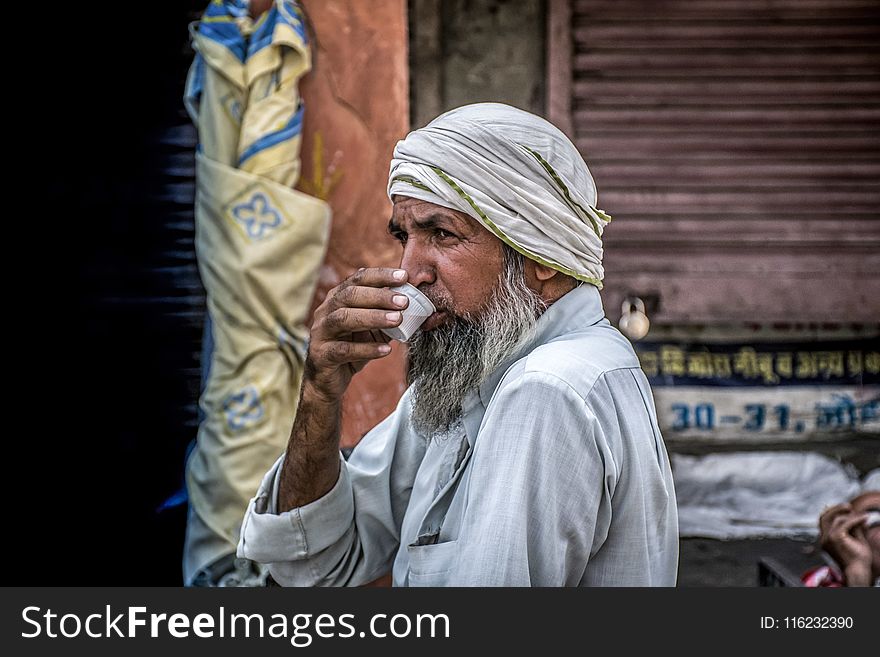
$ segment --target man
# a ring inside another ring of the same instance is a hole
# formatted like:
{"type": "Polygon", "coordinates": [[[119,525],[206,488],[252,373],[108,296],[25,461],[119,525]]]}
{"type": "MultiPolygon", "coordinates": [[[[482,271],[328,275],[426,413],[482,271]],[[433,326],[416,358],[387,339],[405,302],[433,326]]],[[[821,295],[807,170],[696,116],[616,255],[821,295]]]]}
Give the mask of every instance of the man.
{"type": "Polygon", "coordinates": [[[834,505],[823,512],[819,520],[819,543],[824,552],[832,559],[833,565],[820,566],[805,573],[802,580],[807,587],[863,587],[880,585],[880,491],[868,490],[846,503],[834,505]]]}
{"type": "Polygon", "coordinates": [[[389,231],[403,246],[400,270],[361,269],[331,291],[314,316],[300,404],[286,453],[264,479],[243,523],[238,555],[269,564],[272,577],[281,585],[361,585],[392,571],[394,585],[512,586],[675,585],[678,559],[677,513],[669,462],[657,424],[649,386],[630,344],[605,320],[598,291],[603,277],[601,234],[610,217],[595,208],[596,187],[582,158],[564,134],[537,116],[500,104],[477,104],[450,111],[396,145],[388,189],[394,205],[389,231]],[[422,290],[438,309],[409,344],[409,386],[395,412],[366,435],[346,463],[338,453],[340,401],[353,375],[369,362],[390,352],[380,329],[399,325],[406,298],[388,289],[407,282],[422,290]]]}

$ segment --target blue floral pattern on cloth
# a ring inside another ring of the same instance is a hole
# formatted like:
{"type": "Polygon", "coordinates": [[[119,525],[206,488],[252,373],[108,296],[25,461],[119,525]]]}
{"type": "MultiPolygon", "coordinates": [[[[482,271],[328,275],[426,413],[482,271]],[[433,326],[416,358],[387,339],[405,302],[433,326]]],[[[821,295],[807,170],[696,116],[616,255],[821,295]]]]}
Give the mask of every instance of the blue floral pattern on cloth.
{"type": "Polygon", "coordinates": [[[236,431],[242,430],[253,426],[259,422],[265,415],[264,409],[260,399],[259,393],[254,386],[247,386],[240,391],[229,395],[223,400],[223,408],[229,428],[236,431]]]}
{"type": "Polygon", "coordinates": [[[270,202],[269,198],[263,192],[257,192],[252,195],[249,200],[232,207],[232,216],[245,230],[248,237],[253,240],[261,240],[270,235],[283,225],[283,219],[281,214],[270,202]]]}

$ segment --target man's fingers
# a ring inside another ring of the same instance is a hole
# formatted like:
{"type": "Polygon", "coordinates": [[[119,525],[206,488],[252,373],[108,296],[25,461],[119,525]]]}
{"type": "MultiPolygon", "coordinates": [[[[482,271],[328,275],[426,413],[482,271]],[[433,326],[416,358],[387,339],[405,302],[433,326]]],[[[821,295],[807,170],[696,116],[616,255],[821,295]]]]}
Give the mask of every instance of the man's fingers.
{"type": "Polygon", "coordinates": [[[837,515],[832,522],[829,530],[824,536],[821,542],[822,547],[830,552],[834,556],[845,555],[850,551],[857,548],[858,543],[864,541],[863,533],[859,530],[866,517],[865,513],[849,514],[837,515]]]}
{"type": "Polygon", "coordinates": [[[386,343],[390,342],[392,338],[380,330],[374,330],[355,332],[352,333],[351,340],[355,342],[373,342],[386,343]]]}
{"type": "Polygon", "coordinates": [[[381,288],[351,285],[340,289],[331,300],[334,308],[344,307],[367,308],[402,309],[408,305],[408,297],[387,288],[381,288]]]}
{"type": "Polygon", "coordinates": [[[402,320],[402,315],[400,311],[391,311],[376,309],[367,309],[344,307],[333,311],[326,316],[323,321],[323,332],[326,337],[331,338],[346,334],[362,332],[398,326],[402,320]]]}
{"type": "Polygon", "coordinates": [[[325,302],[331,311],[341,307],[374,308],[401,309],[408,305],[407,297],[389,289],[403,284],[407,278],[406,270],[387,268],[365,268],[359,270],[347,278],[329,292],[325,302]]]}
{"type": "Polygon", "coordinates": [[[830,507],[823,512],[820,517],[819,522],[820,529],[823,531],[828,531],[831,527],[835,520],[843,515],[847,514],[851,511],[851,507],[849,503],[842,503],[830,507]]]}
{"type": "Polygon", "coordinates": [[[851,534],[853,530],[863,524],[868,515],[864,513],[859,513],[841,517],[835,520],[835,530],[842,533],[851,534]]]}
{"type": "Polygon", "coordinates": [[[383,357],[390,353],[391,348],[388,344],[375,342],[363,343],[344,341],[325,342],[321,350],[321,358],[330,364],[341,365],[361,361],[371,360],[383,357]]]}
{"type": "Polygon", "coordinates": [[[352,372],[361,369],[368,361],[386,356],[390,353],[389,338],[380,332],[384,329],[399,326],[402,320],[402,311],[408,304],[407,297],[387,289],[406,283],[407,271],[393,268],[361,268],[327,293],[325,300],[315,311],[306,366],[308,376],[314,380],[322,379],[325,388],[341,395],[348,385],[352,372]]]}
{"type": "Polygon", "coordinates": [[[378,267],[374,268],[362,268],[357,271],[347,278],[345,282],[353,285],[373,287],[391,287],[403,284],[407,279],[407,273],[405,270],[396,268],[385,268],[378,267]]]}
{"type": "Polygon", "coordinates": [[[842,527],[852,516],[846,513],[839,513],[830,519],[829,532],[833,535],[839,535],[842,527]]]}

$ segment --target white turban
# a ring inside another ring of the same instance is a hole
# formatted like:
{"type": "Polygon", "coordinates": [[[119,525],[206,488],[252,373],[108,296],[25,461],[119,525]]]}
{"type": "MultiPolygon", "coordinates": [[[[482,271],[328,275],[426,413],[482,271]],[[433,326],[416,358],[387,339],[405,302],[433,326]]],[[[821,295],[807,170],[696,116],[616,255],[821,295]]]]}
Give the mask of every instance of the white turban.
{"type": "Polygon", "coordinates": [[[412,197],[467,213],[510,247],[536,262],[601,288],[603,276],[601,235],[611,217],[595,207],[597,194],[593,179],[583,159],[571,141],[556,127],[536,115],[503,104],[481,103],[458,108],[441,115],[426,126],[411,133],[395,147],[389,175],[388,194],[412,197]]]}

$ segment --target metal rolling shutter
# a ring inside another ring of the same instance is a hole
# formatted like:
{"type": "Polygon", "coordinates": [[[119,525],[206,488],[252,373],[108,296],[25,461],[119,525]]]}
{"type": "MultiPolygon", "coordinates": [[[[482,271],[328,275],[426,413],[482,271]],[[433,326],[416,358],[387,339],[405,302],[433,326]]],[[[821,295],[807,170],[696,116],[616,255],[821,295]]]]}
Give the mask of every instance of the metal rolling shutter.
{"type": "Polygon", "coordinates": [[[549,0],[548,103],[550,118],[568,128],[594,174],[599,190],[599,206],[616,217],[606,233],[606,304],[610,317],[618,317],[622,297],[633,293],[648,300],[653,320],[670,323],[878,321],[880,311],[880,3],[861,0],[549,0]]]}

